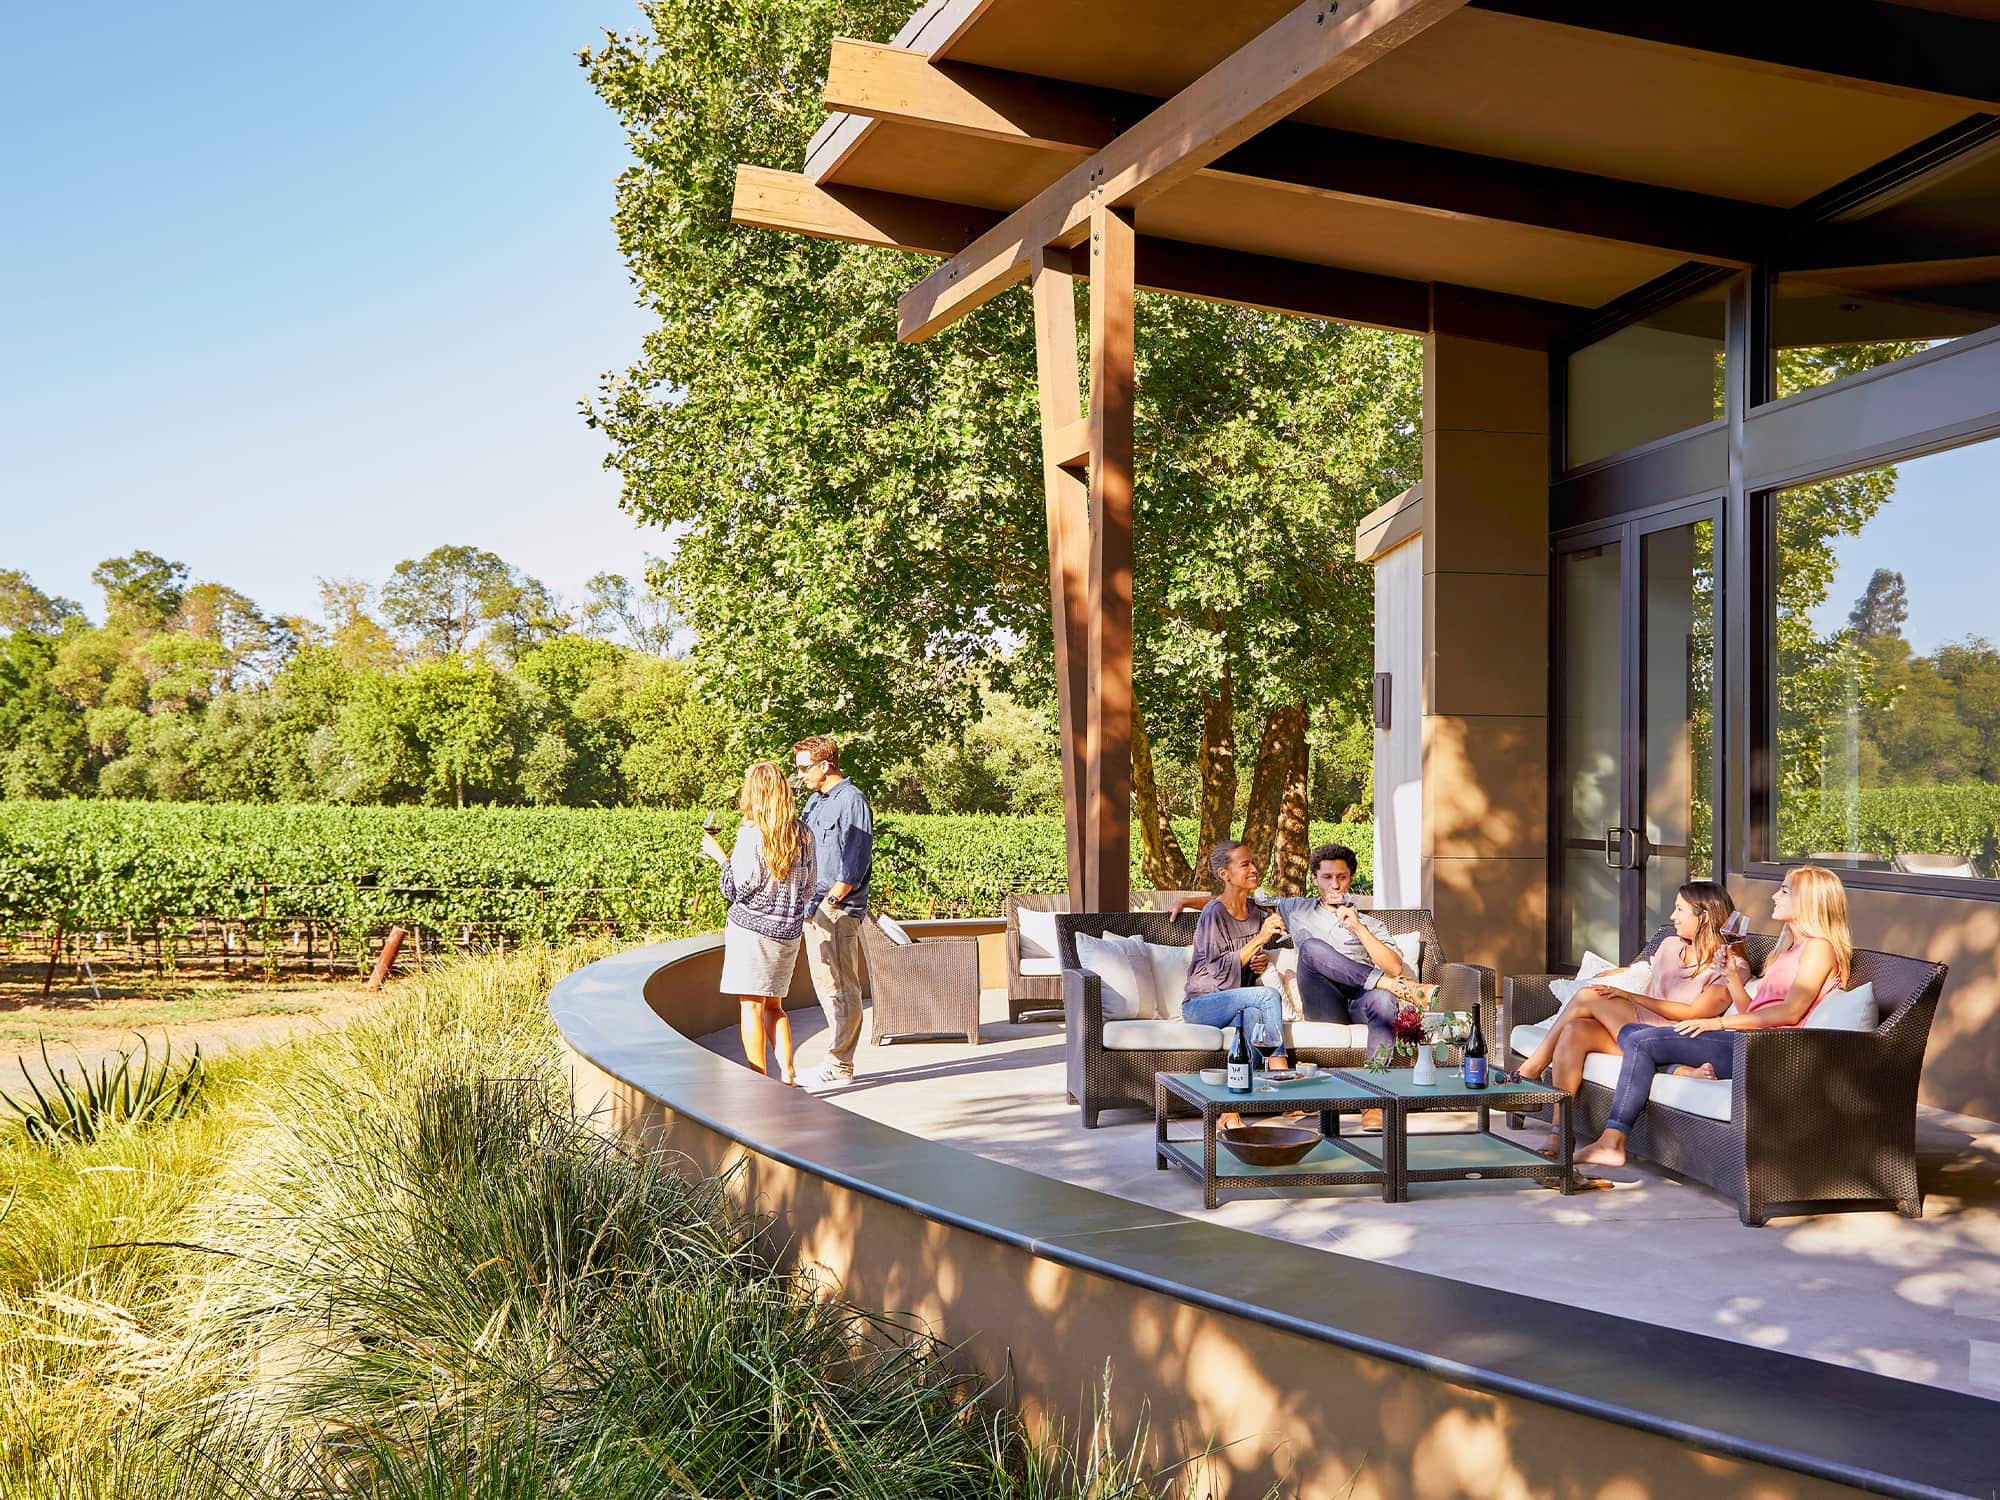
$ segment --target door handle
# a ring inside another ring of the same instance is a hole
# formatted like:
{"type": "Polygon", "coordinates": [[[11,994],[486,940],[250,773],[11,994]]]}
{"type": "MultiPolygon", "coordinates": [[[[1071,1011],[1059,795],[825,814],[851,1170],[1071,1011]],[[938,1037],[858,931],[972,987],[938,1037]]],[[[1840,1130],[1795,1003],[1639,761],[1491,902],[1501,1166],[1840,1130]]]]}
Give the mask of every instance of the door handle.
{"type": "Polygon", "coordinates": [[[1635,869],[1638,840],[1638,830],[1615,825],[1606,826],[1605,835],[1604,859],[1607,867],[1620,870],[1635,869]]]}

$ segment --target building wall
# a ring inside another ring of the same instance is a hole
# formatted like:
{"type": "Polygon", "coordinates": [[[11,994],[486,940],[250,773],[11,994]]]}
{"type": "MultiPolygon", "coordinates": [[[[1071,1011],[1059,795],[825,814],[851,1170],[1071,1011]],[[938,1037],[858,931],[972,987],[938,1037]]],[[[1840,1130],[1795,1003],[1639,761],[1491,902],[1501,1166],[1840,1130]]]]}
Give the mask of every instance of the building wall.
{"type": "Polygon", "coordinates": [[[1548,382],[1546,353],[1439,332],[1426,337],[1423,434],[1425,485],[1422,768],[1422,888],[1451,956],[1491,965],[1505,972],[1538,972],[1546,964],[1548,753],[1548,382]]]}
{"type": "Polygon", "coordinates": [[[1423,906],[1422,873],[1423,539],[1420,532],[1374,560],[1374,670],[1390,677],[1389,727],[1374,734],[1375,846],[1374,890],[1377,905],[1394,908],[1423,906]]]}

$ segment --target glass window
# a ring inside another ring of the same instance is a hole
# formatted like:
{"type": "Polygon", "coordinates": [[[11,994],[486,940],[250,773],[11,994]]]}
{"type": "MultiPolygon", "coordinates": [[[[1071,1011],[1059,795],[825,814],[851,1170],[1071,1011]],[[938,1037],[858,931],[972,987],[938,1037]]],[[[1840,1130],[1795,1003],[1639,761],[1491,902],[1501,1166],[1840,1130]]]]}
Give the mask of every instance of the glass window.
{"type": "Polygon", "coordinates": [[[1854,224],[1829,227],[1812,250],[1818,261],[1845,269],[1785,271],[1775,279],[1771,297],[1772,395],[1779,400],[2000,324],[2000,175],[2000,153],[1995,153],[1892,203],[1854,224]]]}
{"type": "Polygon", "coordinates": [[[1566,462],[1573,468],[1672,434],[1724,418],[1726,300],[1731,281],[1723,280],[1574,352],[1567,360],[1566,462]]]}
{"type": "Polygon", "coordinates": [[[2000,598],[1991,585],[1991,559],[2000,547],[2000,442],[1991,441],[1778,492],[1772,506],[1776,535],[1776,855],[1782,859],[1946,877],[2000,878],[2000,648],[2000,598]]]}

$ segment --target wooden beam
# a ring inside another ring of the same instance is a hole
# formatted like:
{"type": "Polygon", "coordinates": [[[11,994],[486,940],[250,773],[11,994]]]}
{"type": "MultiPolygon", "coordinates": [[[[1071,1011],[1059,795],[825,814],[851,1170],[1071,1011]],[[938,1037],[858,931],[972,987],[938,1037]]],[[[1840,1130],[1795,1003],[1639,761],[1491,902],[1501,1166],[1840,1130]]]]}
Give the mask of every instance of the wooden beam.
{"type": "Polygon", "coordinates": [[[1056,710],[1062,746],[1063,819],[1071,911],[1084,911],[1084,831],[1090,794],[1087,666],[1091,642],[1085,624],[1089,614],[1090,492],[1084,478],[1059,461],[1050,435],[1073,428],[1084,414],[1076,366],[1076,277],[1065,254],[1052,261],[1039,257],[1028,278],[1035,305],[1035,387],[1042,406],[1042,492],[1049,518],[1049,635],[1055,646],[1056,710]]]}
{"type": "Polygon", "coordinates": [[[1701,7],[1648,0],[1471,0],[1475,8],[1608,35],[1637,44],[1706,57],[1766,75],[1837,85],[1894,97],[1953,101],[1974,112],[2000,112],[2000,23],[1879,0],[1758,0],[1752,4],[1701,7]]]}
{"type": "Polygon", "coordinates": [[[1090,304],[1088,659],[1088,807],[1085,825],[1085,896],[1088,910],[1111,912],[1130,910],[1130,804],[1131,800],[1133,489],[1135,368],[1135,235],[1129,211],[1098,203],[1089,218],[1090,304]]]}
{"type": "MultiPolygon", "coordinates": [[[[1751,265],[1783,227],[1783,212],[1760,205],[1283,120],[1220,158],[1197,174],[1287,193],[1402,209],[1449,221],[1517,224],[1589,242],[1641,246],[1731,268],[1751,265]]],[[[1161,100],[970,65],[933,62],[918,51],[836,39],[825,95],[829,107],[847,113],[1079,157],[1101,148],[1121,127],[1158,109],[1161,100]]]]}
{"type": "Polygon", "coordinates": [[[918,284],[898,302],[899,338],[908,341],[928,337],[1023,278],[1034,251],[1049,246],[1073,247],[1086,232],[1098,207],[1133,209],[1170,188],[1455,11],[1467,0],[1307,0],[1080,164],[918,284]]]}
{"type": "MultiPolygon", "coordinates": [[[[1429,289],[1427,283],[1140,235],[1136,248],[1138,284],[1146,289],[1206,300],[1395,331],[1427,332],[1429,289]]],[[[818,186],[799,174],[752,166],[738,166],[732,223],[940,256],[962,249],[1003,217],[994,211],[863,189],[818,186]]],[[[1558,305],[1517,300],[1523,307],[1552,308],[1558,305]]],[[[1558,309],[1571,317],[1577,309],[1558,309]]]]}

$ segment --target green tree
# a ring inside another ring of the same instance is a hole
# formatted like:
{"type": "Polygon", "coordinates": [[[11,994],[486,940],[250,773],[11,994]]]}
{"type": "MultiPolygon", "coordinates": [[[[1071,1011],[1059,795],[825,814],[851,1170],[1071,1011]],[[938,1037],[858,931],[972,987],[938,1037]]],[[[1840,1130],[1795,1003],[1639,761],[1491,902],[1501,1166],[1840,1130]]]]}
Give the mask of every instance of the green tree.
{"type": "Polygon", "coordinates": [[[82,608],[72,600],[46,594],[34,585],[26,573],[16,569],[0,569],[0,633],[10,634],[20,631],[52,636],[60,633],[68,621],[82,618],[82,608]]]}
{"type": "Polygon", "coordinates": [[[648,579],[635,587],[625,576],[601,571],[586,583],[587,596],[579,615],[584,633],[596,639],[609,639],[620,632],[634,649],[656,656],[674,655],[675,637],[683,625],[669,598],[648,579]]]}
{"type": "MultiPolygon", "coordinates": [[[[748,745],[773,750],[812,730],[838,733],[865,779],[919,745],[956,742],[978,711],[977,681],[1003,640],[1023,643],[1018,664],[994,684],[1045,703],[1050,693],[1046,547],[1030,321],[1023,296],[1002,296],[920,346],[894,342],[894,303],[917,269],[900,254],[731,227],[728,217],[736,162],[796,163],[824,114],[817,84],[833,33],[886,39],[908,12],[894,0],[656,0],[643,6],[649,34],[608,39],[582,56],[593,85],[624,122],[636,163],[619,181],[615,225],[646,304],[658,320],[639,361],[586,405],[586,418],[607,436],[632,514],[681,531],[664,581],[697,637],[690,659],[705,689],[734,716],[748,745]]],[[[1349,559],[1353,521],[1416,477],[1418,346],[1411,340],[1148,295],[1139,308],[1137,531],[1138,690],[1151,743],[1202,761],[1219,827],[1233,818],[1235,702],[1257,714],[1265,747],[1252,808],[1302,862],[1308,705],[1364,695],[1371,592],[1349,559]]],[[[1187,863],[1142,795],[1148,877],[1167,885],[1187,863]]]]}
{"type": "Polygon", "coordinates": [[[91,577],[103,592],[108,626],[137,634],[160,629],[184,601],[188,570],[185,564],[171,561],[143,548],[120,558],[108,559],[94,568],[91,577]]]}
{"type": "Polygon", "coordinates": [[[48,682],[57,655],[54,643],[34,629],[19,624],[0,643],[0,795],[9,798],[51,798],[84,792],[88,749],[81,711],[48,682]]]}
{"type": "Polygon", "coordinates": [[[514,571],[494,553],[470,546],[447,545],[435,548],[422,558],[401,560],[379,593],[383,612],[391,624],[404,633],[414,651],[431,660],[441,660],[470,650],[484,620],[484,601],[496,590],[509,586],[514,571]]]}

